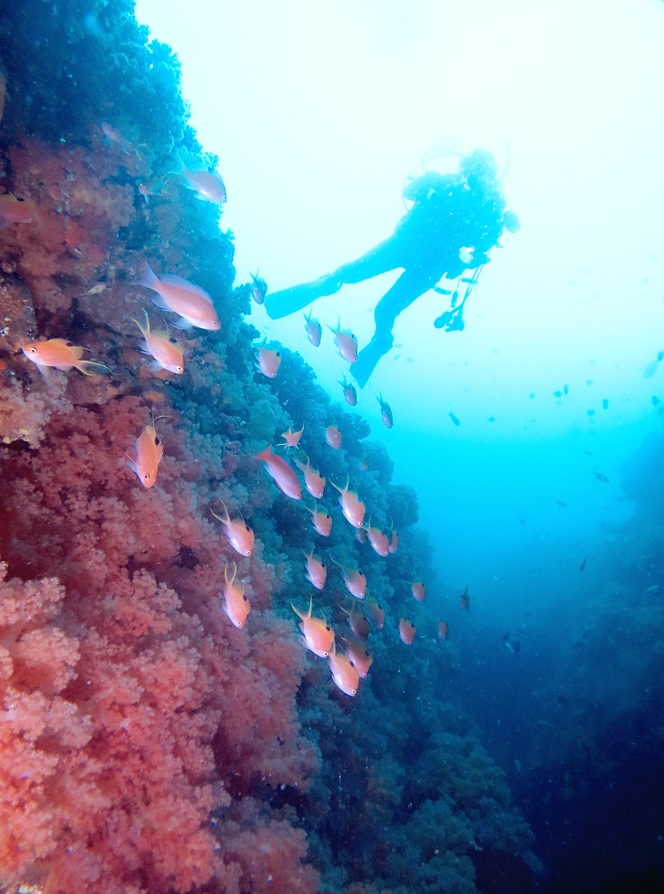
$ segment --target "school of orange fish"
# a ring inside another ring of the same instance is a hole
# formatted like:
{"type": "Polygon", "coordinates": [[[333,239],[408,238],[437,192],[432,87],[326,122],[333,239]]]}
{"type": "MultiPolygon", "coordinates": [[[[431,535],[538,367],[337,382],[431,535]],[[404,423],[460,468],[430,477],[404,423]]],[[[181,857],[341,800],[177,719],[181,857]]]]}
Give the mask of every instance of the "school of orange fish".
{"type": "MultiPolygon", "coordinates": [[[[313,615],[313,596],[306,612],[292,606],[299,618],[305,648],[328,662],[334,683],[345,695],[356,696],[361,678],[366,678],[373,660],[365,645],[370,632],[370,623],[380,630],[384,625],[384,611],[374,599],[363,602],[368,619],[362,611],[343,608],[355,638],[344,638],[345,648],[337,650],[335,632],[325,619],[313,615]]],[[[194,327],[217,332],[221,325],[211,297],[204,289],[174,274],[157,275],[147,263],[138,284],[153,291],[153,304],[165,311],[178,316],[173,325],[182,330],[194,327]]],[[[23,345],[22,351],[43,374],[48,367],[64,370],[75,368],[87,376],[109,369],[100,362],[82,359],[84,349],[61,337],[23,345]]],[[[398,550],[399,536],[393,527],[386,533],[365,520],[366,508],[348,479],[343,487],[330,482],[339,493],[339,502],[344,519],[355,529],[358,541],[367,542],[383,558],[398,550]]],[[[144,323],[134,320],[143,338],[140,350],[152,358],[150,370],[183,374],[185,346],[166,329],[152,329],[146,309],[144,323]]],[[[127,455],[127,464],[145,488],[151,488],[156,482],[163,451],[153,418],[136,439],[134,456],[127,455]]],[[[313,508],[303,503],[310,514],[315,532],[324,537],[330,536],[333,518],[318,505],[327,482],[302,450],[292,457],[303,476],[306,490],[314,499],[313,508]]],[[[234,562],[225,569],[223,592],[224,611],[235,627],[242,628],[252,607],[234,562]]],[[[281,492],[291,499],[302,500],[301,483],[291,464],[268,447],[257,455],[281,492]]],[[[180,170],[181,181],[201,199],[221,206],[228,199],[221,177],[206,170],[180,170]]],[[[221,523],[231,548],[244,557],[251,557],[254,545],[254,532],[242,517],[231,518],[223,501],[223,515],[212,513],[221,523]]],[[[0,196],[0,229],[11,224],[23,224],[35,221],[35,203],[6,194],[0,196]]],[[[277,376],[281,359],[280,351],[268,347],[266,339],[255,348],[258,369],[269,379],[277,376]]],[[[356,599],[365,600],[368,582],[362,571],[332,560],[339,566],[347,591],[356,599]]],[[[340,357],[352,365],[357,359],[357,338],[338,323],[336,328],[330,327],[340,357]]],[[[313,551],[305,554],[307,578],[317,590],[324,590],[328,571],[313,551]]],[[[319,347],[322,337],[321,323],[305,313],[305,331],[311,344],[319,347]]],[[[256,271],[250,290],[257,305],[263,303],[268,286],[256,271]]],[[[399,636],[406,645],[412,644],[417,630],[410,620],[402,617],[399,622],[399,636]]],[[[114,127],[102,124],[104,135],[127,153],[132,147],[114,127]]],[[[342,433],[334,423],[325,428],[325,440],[332,450],[341,449],[342,433]]],[[[305,427],[281,433],[285,441],[277,447],[297,449],[305,427]]],[[[357,391],[344,377],[340,383],[348,406],[357,405],[357,391]]],[[[381,394],[378,399],[383,425],[393,427],[392,410],[381,394]]],[[[413,599],[423,602],[427,591],[420,580],[411,584],[413,599]]],[[[446,640],[449,630],[447,622],[439,621],[437,635],[446,640]]],[[[139,185],[146,201],[158,188],[139,185]]],[[[467,589],[460,599],[460,609],[469,610],[467,589]]]]}

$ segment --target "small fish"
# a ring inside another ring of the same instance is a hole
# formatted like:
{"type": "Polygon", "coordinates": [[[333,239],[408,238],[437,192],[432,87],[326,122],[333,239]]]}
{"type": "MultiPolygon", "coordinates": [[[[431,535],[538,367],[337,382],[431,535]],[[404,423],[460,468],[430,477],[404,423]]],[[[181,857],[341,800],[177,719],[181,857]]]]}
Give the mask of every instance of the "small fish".
{"type": "Polygon", "coordinates": [[[304,314],[305,322],[305,329],[308,338],[311,344],[316,347],[320,346],[322,335],[322,327],[319,321],[311,316],[311,310],[309,314],[310,315],[304,314]]]}
{"type": "Polygon", "coordinates": [[[183,359],[184,349],[183,345],[166,331],[151,331],[148,312],[144,310],[146,318],[146,324],[145,329],[137,320],[133,320],[139,328],[145,339],[141,349],[143,353],[150,354],[154,359],[154,363],[150,365],[150,369],[155,372],[161,369],[180,375],[184,373],[184,364],[183,359]]]}
{"type": "Polygon", "coordinates": [[[659,398],[655,395],[654,394],[651,398],[651,403],[652,401],[653,406],[658,406],[661,402],[659,398]]]}
{"type": "Polygon", "coordinates": [[[459,600],[459,608],[465,611],[469,611],[470,605],[470,598],[468,592],[468,587],[466,586],[464,593],[460,595],[459,600]]]}
{"type": "Polygon", "coordinates": [[[472,262],[475,249],[471,247],[462,246],[459,250],[458,256],[460,261],[467,266],[472,262]]]}
{"type": "Polygon", "coordinates": [[[156,432],[154,422],[150,425],[146,425],[143,431],[136,440],[135,449],[135,458],[130,457],[127,453],[127,465],[137,476],[144,487],[150,488],[156,483],[158,467],[163,455],[163,445],[156,432]]]}
{"type": "Polygon", "coordinates": [[[558,398],[562,397],[562,392],[558,390],[556,391],[554,391],[554,396],[558,398]]]}
{"type": "Polygon", "coordinates": [[[583,573],[586,567],[587,557],[584,557],[584,558],[579,567],[579,572],[583,573]]]}
{"type": "Polygon", "coordinates": [[[556,500],[555,503],[562,508],[567,508],[568,504],[565,502],[560,500],[556,500]]]}
{"type": "Polygon", "coordinates": [[[411,621],[404,618],[401,618],[399,622],[399,634],[402,641],[407,645],[411,645],[414,639],[416,631],[416,628],[411,621]]]}
{"type": "Polygon", "coordinates": [[[233,562],[231,579],[228,578],[228,565],[224,570],[225,586],[223,594],[225,603],[224,610],[228,617],[236,628],[242,628],[251,609],[251,604],[248,598],[245,594],[244,586],[241,581],[236,579],[237,569],[235,562],[233,562]]]}
{"type": "Polygon", "coordinates": [[[370,621],[377,629],[384,629],[385,613],[383,608],[374,599],[367,599],[364,605],[364,610],[370,621]]]}
{"type": "Polygon", "coordinates": [[[651,362],[644,368],[643,373],[644,378],[649,378],[655,375],[657,371],[658,367],[658,361],[655,360],[651,362]]]}
{"type": "Polygon", "coordinates": [[[252,296],[256,304],[261,305],[263,304],[268,290],[267,282],[259,275],[259,270],[258,269],[255,275],[250,272],[253,281],[251,288],[252,296]]]}
{"type": "Polygon", "coordinates": [[[283,459],[272,452],[271,444],[266,449],[253,458],[264,461],[267,472],[273,479],[280,490],[287,496],[296,500],[301,500],[301,485],[292,467],[283,459]]]}
{"type": "Polygon", "coordinates": [[[23,354],[35,364],[41,373],[45,375],[45,369],[49,367],[64,370],[75,368],[85,375],[92,375],[108,368],[103,364],[91,361],[86,361],[81,359],[84,349],[63,338],[56,338],[45,341],[29,343],[21,347],[23,354]]]}
{"type": "Polygon", "coordinates": [[[646,591],[647,594],[659,592],[660,586],[656,584],[647,588],[646,591]]]}
{"type": "Polygon", "coordinates": [[[312,553],[307,553],[303,550],[305,556],[307,561],[307,572],[306,576],[310,583],[319,590],[323,590],[327,575],[327,571],[321,560],[312,553]]]}
{"type": "Polygon", "coordinates": [[[342,386],[344,398],[349,406],[357,406],[357,393],[356,389],[352,384],[347,382],[345,375],[344,374],[343,380],[337,383],[342,386]]]}
{"type": "Polygon", "coordinates": [[[341,610],[348,615],[348,622],[353,632],[356,636],[362,640],[367,640],[370,632],[370,628],[368,620],[364,615],[361,610],[357,610],[352,606],[350,610],[340,605],[341,610]]]}
{"type": "Polygon", "coordinates": [[[221,521],[224,526],[226,535],[232,548],[241,555],[248,558],[252,555],[254,544],[254,532],[246,523],[242,517],[232,520],[229,515],[227,508],[223,500],[220,500],[224,510],[224,516],[220,516],[211,510],[212,515],[216,518],[221,521]]]}
{"type": "Polygon", "coordinates": [[[357,643],[352,640],[345,640],[347,647],[347,653],[350,660],[353,665],[358,671],[360,678],[365,679],[373,662],[373,657],[365,647],[363,643],[357,643]]]}
{"type": "Polygon", "coordinates": [[[609,404],[609,400],[607,399],[603,399],[602,404],[602,406],[604,410],[608,409],[609,404]]]}
{"type": "Polygon", "coordinates": [[[456,416],[454,413],[450,412],[448,415],[451,420],[456,427],[460,426],[460,421],[456,416]]]}
{"type": "Polygon", "coordinates": [[[184,185],[196,192],[196,198],[218,205],[221,205],[227,202],[227,194],[224,182],[218,174],[205,170],[184,170],[180,172],[184,181],[184,185]]]}
{"type": "Polygon", "coordinates": [[[438,621],[438,637],[444,640],[448,639],[449,630],[449,626],[447,622],[443,621],[438,621]]]}
{"type": "Polygon", "coordinates": [[[603,483],[610,483],[610,479],[604,474],[600,472],[594,471],[593,473],[597,479],[598,480],[603,483]]]}
{"type": "Polygon", "coordinates": [[[593,457],[593,453],[592,453],[589,451],[584,449],[582,452],[587,455],[591,457],[593,457]]]}
{"type": "Polygon", "coordinates": [[[415,599],[420,602],[424,601],[426,597],[426,589],[423,583],[417,581],[412,584],[412,594],[415,599]]]}
{"type": "Polygon", "coordinates": [[[342,433],[336,425],[329,425],[325,430],[325,437],[326,441],[331,448],[335,450],[340,450],[342,441],[342,433]]]}
{"type": "Polygon", "coordinates": [[[325,658],[329,656],[334,643],[334,632],[324,619],[319,619],[312,616],[313,599],[310,599],[309,609],[306,614],[302,613],[291,603],[292,608],[301,620],[300,627],[303,634],[303,643],[305,647],[321,658],[325,658]]]}
{"type": "Polygon", "coordinates": [[[34,222],[36,215],[36,205],[31,199],[21,199],[12,194],[0,195],[0,230],[5,228],[11,224],[16,223],[24,224],[34,222]]]}
{"type": "Polygon", "coordinates": [[[359,599],[364,599],[367,587],[367,581],[365,575],[358,569],[353,569],[333,559],[331,559],[341,570],[345,586],[350,594],[359,599]]]}
{"type": "Polygon", "coordinates": [[[162,274],[159,278],[147,263],[142,277],[137,284],[155,291],[158,297],[152,299],[154,304],[162,309],[180,315],[174,324],[176,328],[184,329],[195,327],[211,331],[219,331],[221,325],[210,295],[202,288],[177,275],[171,274],[162,274]]]}
{"type": "Polygon", "coordinates": [[[366,509],[365,505],[359,498],[357,492],[351,491],[349,487],[349,478],[347,477],[346,485],[342,488],[331,482],[332,486],[339,491],[340,495],[339,502],[341,506],[343,515],[346,519],[354,528],[362,528],[366,509]]]}
{"type": "Polygon", "coordinates": [[[360,459],[359,466],[360,470],[365,471],[369,470],[371,464],[369,455],[365,453],[361,460],[360,459]]]}
{"type": "Polygon", "coordinates": [[[508,649],[514,654],[518,654],[520,650],[520,641],[514,639],[510,637],[510,633],[508,632],[502,637],[503,641],[508,649]]]}
{"type": "Polygon", "coordinates": [[[257,367],[264,375],[270,378],[275,378],[277,374],[281,361],[281,355],[280,351],[269,349],[266,346],[267,338],[263,343],[256,348],[257,367]]]}
{"type": "Polygon", "coordinates": [[[390,405],[384,401],[381,395],[377,396],[381,411],[381,419],[385,427],[389,429],[393,428],[393,414],[390,405]]]}
{"type": "Polygon", "coordinates": [[[389,548],[390,542],[388,538],[379,528],[371,526],[371,519],[370,518],[366,528],[366,535],[372,547],[377,554],[385,558],[389,553],[389,548]]]}
{"type": "Polygon", "coordinates": [[[563,391],[565,395],[568,395],[569,393],[569,387],[566,383],[563,388],[563,391]]]}
{"type": "Polygon", "coordinates": [[[660,362],[664,359],[664,351],[659,351],[657,354],[657,361],[660,362]]]}
{"type": "Polygon", "coordinates": [[[313,510],[304,504],[306,509],[312,514],[312,519],[315,530],[322,536],[330,536],[332,525],[332,518],[324,508],[319,510],[316,501],[314,501],[314,508],[313,510]]]}
{"type": "Polygon", "coordinates": [[[278,446],[285,446],[288,448],[293,448],[297,446],[302,436],[304,429],[304,423],[300,431],[294,432],[291,426],[287,432],[283,432],[281,436],[284,438],[285,443],[278,446]]]}
{"type": "Polygon", "coordinates": [[[322,476],[318,470],[312,468],[308,457],[305,453],[307,460],[306,465],[296,457],[295,462],[304,474],[305,486],[308,492],[317,499],[322,499],[326,482],[326,478],[322,476]]]}
{"type": "Polygon", "coordinates": [[[136,151],[134,146],[123,134],[118,128],[114,127],[109,122],[100,122],[100,126],[103,133],[109,143],[116,143],[124,154],[129,154],[136,151]]]}
{"type": "Polygon", "coordinates": [[[333,333],[336,346],[342,359],[350,363],[354,363],[357,359],[358,343],[357,339],[350,330],[342,330],[340,327],[340,322],[338,322],[337,329],[327,326],[333,333]]]}
{"type": "Polygon", "coordinates": [[[352,697],[356,696],[359,686],[359,674],[357,670],[346,655],[337,653],[333,642],[332,651],[329,656],[328,661],[333,680],[336,686],[345,694],[352,697]]]}
{"type": "Polygon", "coordinates": [[[155,180],[149,183],[139,183],[138,188],[139,193],[144,197],[145,201],[149,204],[150,197],[159,196],[165,188],[165,183],[160,180],[155,180]]]}

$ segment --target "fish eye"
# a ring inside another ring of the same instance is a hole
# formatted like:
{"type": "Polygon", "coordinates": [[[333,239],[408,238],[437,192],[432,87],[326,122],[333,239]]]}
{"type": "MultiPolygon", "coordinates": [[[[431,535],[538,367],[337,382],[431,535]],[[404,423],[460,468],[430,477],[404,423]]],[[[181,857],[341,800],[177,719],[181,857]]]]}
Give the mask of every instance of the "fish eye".
{"type": "Polygon", "coordinates": [[[323,657],[327,658],[329,656],[329,652],[327,651],[325,651],[323,655],[323,657]]]}
{"type": "Polygon", "coordinates": [[[176,368],[178,373],[183,373],[183,367],[179,365],[176,368]]]}
{"type": "Polygon", "coordinates": [[[37,349],[36,347],[32,347],[29,349],[31,354],[35,354],[37,353],[37,349]]]}
{"type": "Polygon", "coordinates": [[[325,629],[329,632],[330,630],[331,632],[331,629],[329,625],[327,625],[325,629]]]}
{"type": "Polygon", "coordinates": [[[146,481],[150,480],[150,475],[149,473],[145,473],[144,476],[144,480],[146,481]]]}
{"type": "Polygon", "coordinates": [[[243,621],[238,621],[237,623],[237,627],[241,629],[244,623],[243,621]]]}
{"type": "Polygon", "coordinates": [[[69,341],[66,342],[67,347],[74,347],[73,342],[69,341]]]}
{"type": "Polygon", "coordinates": [[[243,594],[243,599],[246,603],[247,602],[249,601],[247,596],[243,594]]]}
{"type": "Polygon", "coordinates": [[[169,340],[171,344],[175,344],[177,343],[177,339],[173,336],[170,336],[169,340]]]}
{"type": "Polygon", "coordinates": [[[161,444],[161,441],[159,437],[157,435],[155,438],[155,445],[158,446],[161,444]]]}
{"type": "Polygon", "coordinates": [[[353,690],[352,688],[352,694],[353,696],[356,695],[357,691],[358,690],[354,688],[353,690]]]}

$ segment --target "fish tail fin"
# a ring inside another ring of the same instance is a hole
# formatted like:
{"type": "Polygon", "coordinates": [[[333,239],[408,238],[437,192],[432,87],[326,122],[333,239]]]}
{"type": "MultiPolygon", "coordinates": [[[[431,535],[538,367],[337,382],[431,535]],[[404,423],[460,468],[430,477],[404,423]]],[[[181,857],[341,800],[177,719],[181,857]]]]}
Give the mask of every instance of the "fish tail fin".
{"type": "Polygon", "coordinates": [[[158,281],[158,278],[148,263],[146,261],[145,264],[142,277],[138,281],[138,285],[155,290],[155,285],[158,281]]]}
{"type": "Polygon", "coordinates": [[[259,459],[267,462],[273,456],[272,449],[269,443],[266,449],[260,453],[254,456],[255,459],[259,459]]]}
{"type": "Polygon", "coordinates": [[[99,374],[98,370],[104,370],[110,372],[110,368],[103,364],[98,362],[81,360],[76,364],[76,368],[82,373],[86,375],[90,375],[99,374]]]}

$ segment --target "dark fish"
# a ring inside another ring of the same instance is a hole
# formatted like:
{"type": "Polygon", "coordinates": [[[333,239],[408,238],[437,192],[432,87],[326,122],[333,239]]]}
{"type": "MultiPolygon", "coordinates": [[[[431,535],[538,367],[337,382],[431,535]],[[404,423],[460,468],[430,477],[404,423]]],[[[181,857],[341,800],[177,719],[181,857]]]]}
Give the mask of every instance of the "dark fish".
{"type": "Polygon", "coordinates": [[[503,641],[508,649],[514,654],[518,654],[520,650],[520,641],[512,639],[508,631],[503,637],[503,641]]]}
{"type": "Polygon", "coordinates": [[[565,384],[563,390],[565,395],[568,395],[569,391],[569,388],[567,384],[565,384]]]}
{"type": "Polygon", "coordinates": [[[468,611],[470,606],[470,598],[468,592],[468,587],[466,586],[464,593],[460,595],[459,600],[459,607],[463,610],[468,611]]]}
{"type": "Polygon", "coordinates": [[[660,351],[659,353],[658,351],[657,358],[658,362],[661,362],[664,357],[664,351],[660,351]]]}
{"type": "Polygon", "coordinates": [[[609,403],[608,399],[604,399],[602,402],[602,406],[604,410],[608,409],[609,403]]]}
{"type": "Polygon", "coordinates": [[[381,411],[381,419],[386,428],[393,428],[393,414],[390,405],[384,401],[381,394],[377,399],[379,403],[381,411]]]}
{"type": "Polygon", "coordinates": [[[582,562],[579,567],[579,572],[583,572],[584,571],[586,567],[587,557],[584,557],[584,558],[582,562]]]}
{"type": "Polygon", "coordinates": [[[559,389],[554,392],[554,396],[558,398],[562,397],[562,393],[559,389]]]}
{"type": "Polygon", "coordinates": [[[594,471],[593,473],[598,480],[603,483],[610,483],[610,479],[607,476],[600,472],[594,471]]]}
{"type": "Polygon", "coordinates": [[[659,398],[655,395],[651,396],[651,401],[654,406],[658,406],[661,402],[659,398]]]}
{"type": "Polygon", "coordinates": [[[591,451],[586,450],[583,450],[583,453],[591,457],[594,455],[590,452],[591,451]]]}
{"type": "Polygon", "coordinates": [[[563,501],[559,500],[556,500],[555,503],[559,506],[563,508],[567,508],[567,504],[563,501]]]}
{"type": "Polygon", "coordinates": [[[658,366],[658,361],[652,361],[644,368],[643,373],[644,378],[649,378],[653,376],[657,372],[658,366]]]}
{"type": "Polygon", "coordinates": [[[454,424],[456,426],[460,426],[460,422],[458,418],[454,414],[450,412],[449,417],[454,424]]]}
{"type": "Polygon", "coordinates": [[[492,416],[488,418],[489,423],[490,422],[494,422],[495,421],[495,417],[493,416],[492,416]]]}
{"type": "Polygon", "coordinates": [[[587,411],[587,415],[591,416],[595,415],[595,411],[594,409],[590,409],[587,411]]]}

